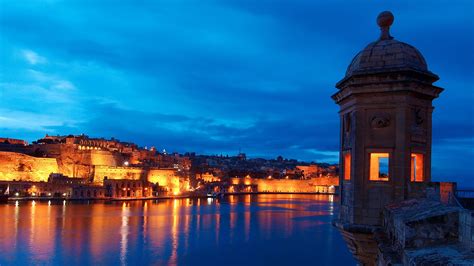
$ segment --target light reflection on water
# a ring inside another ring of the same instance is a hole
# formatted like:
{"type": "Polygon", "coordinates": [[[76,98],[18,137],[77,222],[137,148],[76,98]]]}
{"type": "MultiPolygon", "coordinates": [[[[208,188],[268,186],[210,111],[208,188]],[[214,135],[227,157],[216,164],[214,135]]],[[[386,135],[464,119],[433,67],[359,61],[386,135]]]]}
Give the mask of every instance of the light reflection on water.
{"type": "Polygon", "coordinates": [[[128,225],[129,219],[129,211],[127,206],[125,202],[122,205],[122,214],[121,212],[122,221],[120,231],[121,238],[120,245],[120,261],[122,265],[126,265],[126,256],[128,241],[129,223],[128,225]]]}
{"type": "Polygon", "coordinates": [[[54,264],[59,265],[149,264],[158,265],[176,264],[187,265],[204,265],[219,263],[226,265],[258,265],[267,264],[280,265],[284,264],[301,265],[313,264],[324,265],[350,265],[355,263],[338,232],[330,224],[336,211],[332,196],[316,195],[235,195],[220,199],[183,199],[148,201],[110,202],[41,202],[11,202],[6,205],[0,205],[0,265],[54,264]]]}

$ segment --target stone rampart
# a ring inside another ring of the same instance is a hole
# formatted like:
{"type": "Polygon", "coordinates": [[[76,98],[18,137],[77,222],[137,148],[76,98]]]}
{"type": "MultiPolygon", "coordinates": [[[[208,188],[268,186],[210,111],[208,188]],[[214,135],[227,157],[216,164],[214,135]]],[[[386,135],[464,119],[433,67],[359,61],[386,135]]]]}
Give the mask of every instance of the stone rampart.
{"type": "Polygon", "coordinates": [[[51,158],[35,157],[20,153],[12,152],[0,151],[0,181],[11,181],[15,180],[40,182],[38,181],[47,181],[50,173],[60,173],[66,176],[77,178],[93,178],[94,183],[99,184],[103,184],[104,178],[113,179],[145,180],[155,184],[158,183],[160,186],[167,187],[169,191],[176,194],[188,190],[189,182],[177,175],[175,169],[167,169],[132,167],[127,167],[123,166],[123,158],[113,152],[97,150],[88,150],[80,151],[69,145],[50,144],[52,145],[37,145],[49,154],[54,154],[55,158],[51,158]]]}
{"type": "Polygon", "coordinates": [[[272,179],[238,178],[232,178],[231,183],[235,185],[239,184],[252,185],[257,185],[258,189],[258,192],[281,192],[288,193],[292,192],[301,193],[328,192],[333,192],[330,190],[334,190],[334,187],[339,185],[339,177],[322,177],[320,178],[315,178],[304,180],[282,179],[272,179]]]}
{"type": "Polygon", "coordinates": [[[123,179],[138,180],[144,177],[146,174],[143,168],[137,167],[119,167],[111,166],[95,165],[94,168],[94,182],[98,183],[102,183],[104,178],[106,177],[109,179],[123,179]]]}
{"type": "Polygon", "coordinates": [[[174,193],[178,193],[181,191],[187,190],[187,188],[183,187],[186,185],[182,184],[181,185],[180,179],[176,174],[176,170],[172,169],[151,169],[148,173],[148,181],[152,183],[157,183],[161,186],[163,186],[167,187],[174,193]]]}
{"type": "Polygon", "coordinates": [[[47,181],[50,173],[58,173],[58,166],[56,158],[42,158],[34,157],[27,155],[19,153],[9,152],[0,151],[0,180],[5,181],[21,180],[22,181],[33,181],[37,182],[42,181],[47,181]]]}
{"type": "Polygon", "coordinates": [[[176,169],[156,169],[158,168],[145,169],[140,167],[102,166],[94,166],[94,183],[102,183],[105,176],[109,179],[115,179],[146,180],[150,182],[155,184],[157,183],[161,186],[167,187],[170,191],[178,193],[187,190],[187,185],[183,182],[181,182],[179,176],[176,175],[176,169]]]}

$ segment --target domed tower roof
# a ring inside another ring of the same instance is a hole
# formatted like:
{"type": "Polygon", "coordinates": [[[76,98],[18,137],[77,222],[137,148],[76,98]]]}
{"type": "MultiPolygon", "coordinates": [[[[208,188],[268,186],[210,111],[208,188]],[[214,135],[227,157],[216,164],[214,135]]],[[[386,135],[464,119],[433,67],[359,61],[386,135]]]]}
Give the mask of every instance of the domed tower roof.
{"type": "Polygon", "coordinates": [[[346,77],[356,74],[367,74],[381,72],[392,71],[390,70],[410,69],[423,72],[428,72],[426,61],[417,49],[410,45],[393,39],[389,39],[387,40],[381,40],[371,43],[356,55],[347,69],[346,73],[346,77]]]}
{"type": "Polygon", "coordinates": [[[389,33],[389,29],[394,20],[393,14],[388,11],[383,11],[377,18],[377,23],[381,30],[380,36],[378,40],[369,44],[354,57],[347,69],[344,78],[335,85],[340,90],[331,97],[338,103],[355,95],[360,95],[366,93],[393,92],[411,91],[426,98],[436,98],[443,89],[432,84],[440,78],[437,75],[429,71],[427,64],[423,56],[415,47],[400,41],[394,39],[389,33]]]}
{"type": "Polygon", "coordinates": [[[405,70],[411,70],[424,73],[435,76],[434,74],[429,71],[425,60],[421,53],[414,47],[408,44],[399,41],[390,36],[389,29],[394,20],[393,14],[388,11],[380,13],[376,20],[381,30],[381,36],[377,41],[373,42],[368,45],[354,57],[347,69],[345,76],[346,79],[354,75],[362,75],[396,71],[405,70]]]}

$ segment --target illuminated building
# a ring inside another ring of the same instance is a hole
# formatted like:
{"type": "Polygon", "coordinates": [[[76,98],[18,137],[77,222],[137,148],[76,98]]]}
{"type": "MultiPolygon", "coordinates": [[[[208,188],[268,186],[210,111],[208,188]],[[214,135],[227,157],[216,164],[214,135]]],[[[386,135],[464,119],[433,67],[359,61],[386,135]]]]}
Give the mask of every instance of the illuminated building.
{"type": "Polygon", "coordinates": [[[80,186],[76,186],[72,187],[72,191],[71,196],[72,199],[102,199],[106,198],[106,191],[104,187],[102,186],[86,185],[78,185],[80,186]]]}
{"type": "Polygon", "coordinates": [[[107,179],[103,181],[106,193],[106,196],[113,198],[145,198],[153,196],[152,193],[152,187],[151,183],[138,180],[129,180],[123,179],[119,180],[107,179]]]}
{"type": "Polygon", "coordinates": [[[5,138],[1,138],[0,147],[0,182],[16,182],[11,184],[20,195],[33,195],[29,192],[29,187],[34,183],[41,182],[35,195],[62,194],[71,195],[71,188],[83,184],[80,189],[85,191],[83,186],[92,186],[103,185],[104,178],[120,180],[127,180],[156,183],[165,190],[175,194],[188,189],[189,170],[191,165],[189,158],[175,154],[166,155],[157,153],[154,148],[148,149],[139,148],[136,144],[120,141],[113,138],[109,140],[102,138],[90,138],[84,135],[51,136],[47,135],[29,146],[25,141],[5,138]]]}
{"type": "Polygon", "coordinates": [[[19,139],[5,138],[1,138],[0,136],[0,146],[1,144],[12,145],[17,145],[24,146],[28,145],[28,142],[24,140],[19,139]]]}

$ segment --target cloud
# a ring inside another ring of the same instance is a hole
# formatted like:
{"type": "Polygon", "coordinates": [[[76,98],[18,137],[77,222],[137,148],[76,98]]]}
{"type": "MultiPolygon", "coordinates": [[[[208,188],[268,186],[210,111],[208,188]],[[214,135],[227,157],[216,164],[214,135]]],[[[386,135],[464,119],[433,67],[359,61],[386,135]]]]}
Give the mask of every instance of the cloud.
{"type": "Polygon", "coordinates": [[[27,69],[27,73],[37,85],[41,86],[45,86],[52,90],[74,90],[75,88],[74,84],[70,81],[54,75],[35,70],[31,69],[27,69]]]}
{"type": "Polygon", "coordinates": [[[49,128],[54,127],[59,127],[64,125],[73,123],[73,121],[67,119],[63,120],[60,116],[54,115],[50,115],[32,112],[27,112],[19,111],[8,109],[0,108],[0,130],[24,130],[42,132],[48,133],[54,131],[49,128]]]}
{"type": "Polygon", "coordinates": [[[47,62],[46,58],[43,57],[39,55],[33,51],[29,50],[23,50],[21,51],[22,55],[27,62],[32,65],[43,64],[47,62]]]}

